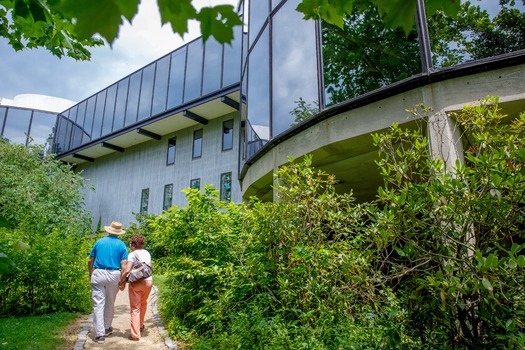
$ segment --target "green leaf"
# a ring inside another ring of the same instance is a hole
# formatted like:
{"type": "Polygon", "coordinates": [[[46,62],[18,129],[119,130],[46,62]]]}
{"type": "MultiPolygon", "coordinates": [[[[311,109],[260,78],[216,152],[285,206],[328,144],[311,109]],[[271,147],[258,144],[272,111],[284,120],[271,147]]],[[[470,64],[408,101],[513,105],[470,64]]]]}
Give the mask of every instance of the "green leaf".
{"type": "Polygon", "coordinates": [[[190,0],[179,0],[175,1],[169,0],[158,0],[159,11],[160,13],[162,24],[170,23],[172,28],[175,33],[182,35],[188,31],[188,19],[195,19],[197,13],[190,0]]]}
{"type": "Polygon", "coordinates": [[[241,25],[242,21],[234,10],[233,6],[229,5],[221,5],[213,7],[204,7],[197,15],[197,19],[200,21],[202,38],[205,42],[211,35],[220,43],[230,43],[233,39],[233,27],[237,25],[241,25]]]}
{"type": "Polygon", "coordinates": [[[483,287],[486,289],[490,291],[493,291],[493,288],[489,280],[485,278],[483,278],[482,283],[483,287]]]}
{"type": "Polygon", "coordinates": [[[131,22],[133,18],[138,12],[138,8],[140,1],[141,0],[115,0],[115,2],[122,14],[127,20],[131,22]]]}
{"type": "Polygon", "coordinates": [[[5,217],[1,216],[0,217],[0,228],[9,228],[11,227],[9,223],[5,217]]]}
{"type": "MultiPolygon", "coordinates": [[[[122,17],[124,14],[114,0],[62,0],[58,6],[59,10],[69,17],[76,18],[76,23],[74,29],[75,34],[82,40],[90,38],[98,32],[103,37],[111,44],[118,35],[119,27],[123,22],[122,17]]],[[[128,11],[127,16],[130,16],[128,11]]]]}
{"type": "Polygon", "coordinates": [[[517,262],[519,267],[521,268],[525,267],[525,256],[523,255],[519,255],[517,258],[517,262]]]}
{"type": "Polygon", "coordinates": [[[12,268],[12,262],[5,254],[0,252],[0,274],[4,274],[9,272],[12,268]]]}
{"type": "Polygon", "coordinates": [[[377,0],[377,6],[384,22],[388,27],[395,28],[401,27],[407,36],[410,32],[414,24],[416,11],[416,0],[377,0]]]}
{"type": "Polygon", "coordinates": [[[508,262],[509,267],[512,269],[516,269],[517,265],[518,267],[517,261],[512,258],[510,258],[508,262]]]}
{"type": "Polygon", "coordinates": [[[30,249],[30,245],[27,244],[21,241],[17,241],[14,245],[13,243],[13,249],[16,250],[25,250],[30,249]]]}
{"type": "Polygon", "coordinates": [[[344,24],[344,18],[345,14],[349,14],[352,12],[355,1],[343,0],[334,0],[330,1],[326,0],[304,0],[297,6],[296,10],[304,14],[304,19],[314,19],[318,20],[322,18],[324,20],[328,23],[338,26],[339,28],[343,28],[344,24]]]}
{"type": "Polygon", "coordinates": [[[430,0],[425,2],[425,8],[427,16],[431,16],[437,12],[438,10],[442,10],[447,16],[452,17],[456,17],[461,7],[461,0],[430,0]]]}
{"type": "Polygon", "coordinates": [[[44,9],[41,5],[40,2],[31,1],[29,5],[29,9],[32,16],[35,22],[39,21],[44,22],[46,22],[46,17],[44,9]]]}

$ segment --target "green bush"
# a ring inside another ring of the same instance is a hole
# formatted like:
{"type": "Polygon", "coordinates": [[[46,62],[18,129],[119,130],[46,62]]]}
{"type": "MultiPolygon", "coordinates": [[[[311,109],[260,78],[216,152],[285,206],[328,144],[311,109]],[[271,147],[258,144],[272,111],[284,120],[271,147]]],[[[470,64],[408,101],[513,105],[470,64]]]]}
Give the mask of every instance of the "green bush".
{"type": "Polygon", "coordinates": [[[446,171],[442,162],[430,156],[427,143],[419,131],[403,130],[396,126],[386,135],[374,135],[384,157],[379,163],[385,178],[385,186],[379,190],[379,198],[370,231],[374,235],[378,258],[375,266],[381,266],[381,282],[392,287],[407,313],[409,321],[421,341],[429,347],[496,348],[525,348],[524,325],[525,290],[523,286],[525,261],[524,253],[525,147],[524,131],[525,113],[513,121],[500,114],[497,99],[488,99],[473,107],[467,107],[454,117],[464,133],[464,143],[469,146],[465,153],[465,164],[456,163],[453,171],[446,171]]]}
{"type": "MultiPolygon", "coordinates": [[[[219,201],[216,190],[209,186],[202,191],[188,190],[188,207],[174,208],[153,220],[150,226],[155,230],[158,244],[168,251],[163,263],[167,268],[166,290],[161,295],[163,314],[174,337],[188,341],[195,349],[216,348],[320,349],[346,347],[351,343],[356,348],[368,348],[370,344],[401,345],[407,342],[401,312],[379,313],[369,318],[369,296],[374,295],[373,284],[369,279],[370,257],[363,246],[368,205],[356,205],[350,195],[335,194],[335,179],[310,167],[311,160],[308,156],[304,161],[284,167],[277,173],[279,202],[263,203],[254,200],[248,204],[225,204],[219,201]]],[[[387,300],[386,296],[377,295],[373,301],[387,300]]]]}
{"type": "Polygon", "coordinates": [[[82,238],[78,233],[55,230],[44,237],[15,229],[13,230],[4,230],[0,239],[0,245],[8,248],[4,251],[14,263],[14,269],[9,273],[0,275],[0,315],[17,316],[62,311],[70,312],[75,311],[87,312],[91,305],[89,279],[87,271],[87,254],[92,243],[82,238]],[[27,242],[32,248],[25,250],[16,250],[12,248],[12,243],[19,241],[27,242]]]}
{"type": "MultiPolygon", "coordinates": [[[[525,166],[524,113],[517,120],[502,116],[496,99],[487,99],[475,107],[466,108],[454,118],[464,134],[465,161],[449,169],[429,152],[424,123],[418,129],[405,130],[394,124],[388,132],[373,136],[380,151],[378,166],[384,178],[376,200],[365,204],[356,204],[351,194],[336,194],[334,177],[311,168],[311,157],[291,162],[276,172],[275,190],[278,201],[266,204],[254,199],[248,204],[226,204],[219,201],[215,189],[207,187],[202,191],[188,190],[188,206],[171,210],[149,221],[157,250],[165,253],[161,259],[166,271],[166,289],[160,297],[170,333],[197,349],[384,349],[418,349],[525,348],[524,230],[525,166]]],[[[415,109],[418,121],[435,122],[415,109]]]]}
{"type": "Polygon", "coordinates": [[[61,311],[87,311],[90,306],[89,278],[87,272],[87,258],[91,243],[87,237],[90,220],[88,214],[81,209],[83,198],[82,191],[84,187],[82,178],[67,166],[47,156],[42,158],[38,147],[9,144],[0,140],[0,231],[0,251],[1,255],[0,268],[0,316],[15,316],[61,311]]]}

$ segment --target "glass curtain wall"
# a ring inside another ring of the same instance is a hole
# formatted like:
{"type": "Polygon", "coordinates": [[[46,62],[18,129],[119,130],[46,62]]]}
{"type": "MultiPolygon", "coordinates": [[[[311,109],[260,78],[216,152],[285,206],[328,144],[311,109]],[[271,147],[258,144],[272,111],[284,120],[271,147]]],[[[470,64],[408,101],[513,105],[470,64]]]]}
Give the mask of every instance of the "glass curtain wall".
{"type": "Polygon", "coordinates": [[[355,8],[352,15],[345,17],[343,28],[321,22],[323,72],[325,99],[325,105],[330,106],[358,96],[412,76],[422,72],[421,63],[421,56],[417,32],[415,24],[408,36],[400,29],[392,29],[385,27],[379,16],[377,9],[367,1],[362,9],[355,8]]]}
{"type": "Polygon", "coordinates": [[[57,117],[56,113],[13,107],[0,107],[0,137],[12,143],[26,145],[40,145],[44,146],[44,151],[47,152],[54,134],[54,127],[56,123],[57,117]]]}
{"type": "Polygon", "coordinates": [[[305,21],[295,9],[300,0],[245,0],[244,5],[244,20],[249,39],[243,41],[243,49],[247,58],[243,61],[241,93],[246,97],[245,113],[246,125],[245,158],[250,158],[270,140],[325,108],[363,95],[370,92],[429,71],[525,49],[525,6],[523,0],[491,0],[461,1],[461,10],[456,18],[447,17],[444,13],[438,12],[416,23],[407,36],[402,30],[385,27],[375,7],[365,2],[344,19],[344,27],[340,28],[323,22],[305,21]],[[423,38],[416,28],[428,28],[429,38],[423,38]],[[422,64],[422,57],[431,57],[430,62],[422,64]],[[421,48],[420,42],[430,43],[428,48],[421,48]]]}
{"type": "Polygon", "coordinates": [[[441,68],[490,57],[525,49],[525,6],[523,0],[478,0],[476,1],[462,1],[460,11],[457,17],[451,18],[446,16],[441,12],[428,17],[428,25],[434,68],[441,68]]]}
{"type": "Polygon", "coordinates": [[[318,76],[316,46],[316,22],[303,20],[302,15],[295,10],[300,0],[277,1],[260,0],[245,2],[245,22],[248,26],[248,40],[244,44],[247,51],[247,65],[243,72],[243,96],[246,95],[246,111],[248,123],[246,129],[246,157],[250,157],[272,138],[288,129],[297,123],[297,108],[302,104],[318,106],[320,95],[318,76]]]}
{"type": "Polygon", "coordinates": [[[236,84],[240,83],[240,69],[242,36],[240,27],[235,29],[235,35],[233,43],[221,45],[211,37],[204,45],[201,39],[197,39],[150,64],[136,72],[63,112],[58,120],[55,148],[60,153],[66,152],[115,132],[166,112],[236,84]]]}

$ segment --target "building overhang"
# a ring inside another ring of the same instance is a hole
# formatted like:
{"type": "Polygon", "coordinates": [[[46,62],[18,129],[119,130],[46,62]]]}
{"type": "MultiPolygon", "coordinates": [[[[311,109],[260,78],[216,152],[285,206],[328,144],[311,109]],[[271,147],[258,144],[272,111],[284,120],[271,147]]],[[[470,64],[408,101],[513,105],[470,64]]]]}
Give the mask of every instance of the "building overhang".
{"type": "Polygon", "coordinates": [[[115,132],[58,155],[56,159],[73,164],[78,164],[95,161],[99,158],[115,152],[124,152],[126,149],[151,140],[157,139],[183,129],[198,125],[206,124],[210,120],[218,118],[224,115],[238,111],[232,105],[231,100],[240,104],[239,84],[198,100],[178,107],[161,114],[131,125],[115,132]]]}

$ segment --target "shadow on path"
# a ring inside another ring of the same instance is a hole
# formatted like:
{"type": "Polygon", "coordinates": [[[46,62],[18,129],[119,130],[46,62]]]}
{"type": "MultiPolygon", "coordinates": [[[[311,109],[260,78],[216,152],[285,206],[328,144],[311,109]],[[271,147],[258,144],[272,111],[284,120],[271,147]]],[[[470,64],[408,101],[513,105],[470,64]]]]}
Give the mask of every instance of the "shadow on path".
{"type": "Polygon", "coordinates": [[[158,313],[156,303],[158,291],[155,285],[148,300],[148,306],[144,323],[146,329],[142,332],[140,341],[132,341],[128,339],[130,332],[130,311],[127,285],[125,290],[118,293],[115,304],[115,314],[112,326],[113,328],[113,334],[105,338],[105,344],[99,344],[94,341],[94,335],[92,323],[92,315],[90,315],[88,323],[85,324],[80,333],[76,344],[74,350],[88,349],[131,350],[153,350],[160,349],[165,350],[167,349],[174,350],[178,349],[175,343],[168,337],[158,313]]]}

